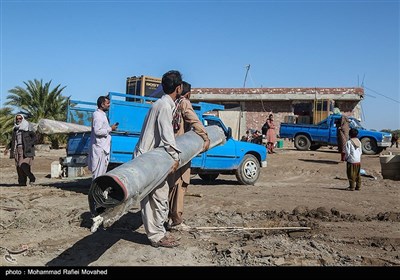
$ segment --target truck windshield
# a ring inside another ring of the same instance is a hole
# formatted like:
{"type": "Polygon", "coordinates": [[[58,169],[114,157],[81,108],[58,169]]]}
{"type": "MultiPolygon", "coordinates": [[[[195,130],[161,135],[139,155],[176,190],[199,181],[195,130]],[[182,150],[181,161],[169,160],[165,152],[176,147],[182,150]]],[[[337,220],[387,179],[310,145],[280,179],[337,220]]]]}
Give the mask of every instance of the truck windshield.
{"type": "Polygon", "coordinates": [[[362,125],[361,124],[357,119],[351,118],[350,121],[351,121],[350,123],[350,127],[355,128],[359,128],[363,129],[362,125]]]}
{"type": "Polygon", "coordinates": [[[227,130],[227,129],[222,122],[218,119],[205,118],[203,124],[204,122],[204,126],[210,126],[214,125],[219,126],[226,134],[227,130]]]}

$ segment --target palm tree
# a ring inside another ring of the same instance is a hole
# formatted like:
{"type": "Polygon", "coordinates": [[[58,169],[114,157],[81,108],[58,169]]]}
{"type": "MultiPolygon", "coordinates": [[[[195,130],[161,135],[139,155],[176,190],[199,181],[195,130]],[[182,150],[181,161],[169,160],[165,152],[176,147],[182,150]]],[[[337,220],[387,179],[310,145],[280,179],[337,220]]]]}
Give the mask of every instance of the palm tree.
{"type": "Polygon", "coordinates": [[[57,85],[55,88],[50,90],[51,80],[43,85],[43,80],[38,80],[34,79],[34,81],[29,80],[28,82],[24,82],[26,89],[19,86],[9,90],[10,95],[7,96],[8,101],[4,105],[12,105],[20,108],[21,112],[32,122],[37,122],[43,118],[65,121],[66,116],[67,100],[69,99],[61,94],[65,87],[66,86],[60,88],[61,85],[57,85]]]}
{"type": "MultiPolygon", "coordinates": [[[[10,95],[7,96],[8,101],[4,105],[11,105],[19,108],[21,113],[25,115],[30,122],[36,123],[42,118],[64,121],[66,120],[66,113],[68,98],[62,95],[62,91],[66,88],[59,85],[50,90],[51,80],[43,85],[43,80],[34,79],[33,81],[23,82],[27,88],[17,86],[9,91],[10,95]]],[[[60,137],[55,135],[48,136],[55,146],[58,146],[58,141],[60,137]]],[[[44,136],[40,136],[39,143],[43,143],[44,136]]]]}
{"type": "Polygon", "coordinates": [[[5,108],[0,108],[0,144],[4,145],[8,145],[11,139],[11,136],[14,123],[14,116],[12,112],[12,108],[10,107],[3,107],[5,108]]]}

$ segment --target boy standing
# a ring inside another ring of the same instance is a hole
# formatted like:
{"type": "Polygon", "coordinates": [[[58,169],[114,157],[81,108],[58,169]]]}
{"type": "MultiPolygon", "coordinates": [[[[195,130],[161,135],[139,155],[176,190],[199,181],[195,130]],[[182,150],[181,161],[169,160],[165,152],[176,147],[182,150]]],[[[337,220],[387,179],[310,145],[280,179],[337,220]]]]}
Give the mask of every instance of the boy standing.
{"type": "Polygon", "coordinates": [[[361,186],[361,178],[360,174],[361,160],[361,156],[362,152],[360,140],[357,138],[358,130],[352,127],[349,132],[350,139],[346,142],[345,149],[345,159],[347,163],[347,177],[349,181],[349,186],[346,190],[352,191],[356,190],[360,190],[361,186]]]}

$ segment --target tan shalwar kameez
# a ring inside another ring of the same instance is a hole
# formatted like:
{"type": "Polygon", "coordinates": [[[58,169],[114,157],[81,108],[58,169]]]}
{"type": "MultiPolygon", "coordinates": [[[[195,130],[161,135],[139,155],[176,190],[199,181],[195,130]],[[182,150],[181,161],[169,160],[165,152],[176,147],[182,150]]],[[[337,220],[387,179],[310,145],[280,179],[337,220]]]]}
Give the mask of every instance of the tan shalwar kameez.
{"type": "MultiPolygon", "coordinates": [[[[173,173],[174,176],[170,176],[168,181],[169,183],[169,217],[172,221],[172,226],[177,225],[182,223],[183,219],[182,219],[184,203],[184,197],[187,187],[190,183],[190,167],[191,161],[173,173]]],[[[206,130],[202,123],[195,112],[190,101],[186,97],[181,97],[181,100],[178,100],[178,107],[177,109],[181,116],[178,130],[175,134],[175,137],[182,135],[192,129],[205,141],[209,140],[206,130]]]]}

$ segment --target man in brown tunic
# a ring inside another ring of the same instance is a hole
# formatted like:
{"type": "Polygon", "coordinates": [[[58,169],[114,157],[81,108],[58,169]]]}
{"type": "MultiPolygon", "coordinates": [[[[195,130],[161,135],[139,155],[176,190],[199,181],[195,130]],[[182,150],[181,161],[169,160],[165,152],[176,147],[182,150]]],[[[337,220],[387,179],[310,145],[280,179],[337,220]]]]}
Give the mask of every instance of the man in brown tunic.
{"type": "MultiPolygon", "coordinates": [[[[190,97],[191,85],[184,81],[183,84],[183,89],[181,97],[175,101],[176,104],[176,108],[173,115],[173,124],[175,135],[175,137],[182,135],[192,129],[204,140],[203,151],[208,150],[210,142],[205,128],[195,112],[189,99],[190,97]]],[[[191,161],[176,171],[173,175],[169,177],[169,184],[170,188],[169,195],[169,216],[171,229],[172,228],[178,229],[180,227],[186,227],[183,223],[183,212],[184,196],[188,186],[190,183],[190,167],[191,161]]]]}
{"type": "Polygon", "coordinates": [[[350,123],[350,121],[347,116],[344,115],[343,114],[337,124],[337,134],[338,150],[341,154],[341,161],[345,161],[345,149],[346,143],[349,139],[350,123]]]}

